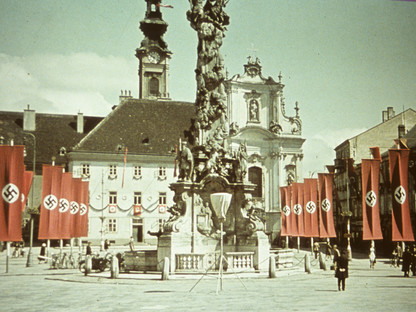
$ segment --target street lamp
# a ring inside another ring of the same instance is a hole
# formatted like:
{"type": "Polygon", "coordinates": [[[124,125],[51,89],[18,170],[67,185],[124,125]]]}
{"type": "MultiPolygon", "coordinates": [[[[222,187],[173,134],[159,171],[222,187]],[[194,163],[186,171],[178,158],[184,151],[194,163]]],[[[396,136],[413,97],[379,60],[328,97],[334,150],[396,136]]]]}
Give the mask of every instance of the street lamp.
{"type": "Polygon", "coordinates": [[[347,218],[347,233],[344,234],[344,237],[347,238],[347,245],[348,259],[351,260],[352,258],[352,252],[350,242],[351,233],[350,232],[350,220],[352,216],[352,212],[348,210],[349,211],[343,211],[340,215],[347,218]]]}
{"type": "Polygon", "coordinates": [[[36,168],[36,138],[34,134],[27,132],[23,134],[25,134],[30,135],[33,139],[33,179],[32,183],[31,204],[31,209],[29,213],[30,215],[30,245],[27,260],[26,266],[28,267],[32,266],[32,254],[33,238],[33,234],[34,220],[33,215],[35,214],[34,199],[35,182],[36,168]]]}

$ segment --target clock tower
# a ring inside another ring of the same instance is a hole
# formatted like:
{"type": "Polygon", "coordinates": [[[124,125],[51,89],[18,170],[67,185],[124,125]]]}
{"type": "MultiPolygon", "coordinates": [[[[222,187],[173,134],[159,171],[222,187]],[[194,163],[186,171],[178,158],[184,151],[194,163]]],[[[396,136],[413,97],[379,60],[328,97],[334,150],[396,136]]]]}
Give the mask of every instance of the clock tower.
{"type": "Polygon", "coordinates": [[[163,40],[163,36],[167,29],[168,25],[162,18],[162,14],[160,10],[161,0],[145,0],[147,7],[145,17],[140,23],[140,28],[144,35],[144,38],[141,43],[140,48],[136,49],[136,56],[139,61],[139,99],[169,99],[168,86],[168,73],[169,67],[168,62],[172,53],[168,50],[166,42],[163,40]]]}

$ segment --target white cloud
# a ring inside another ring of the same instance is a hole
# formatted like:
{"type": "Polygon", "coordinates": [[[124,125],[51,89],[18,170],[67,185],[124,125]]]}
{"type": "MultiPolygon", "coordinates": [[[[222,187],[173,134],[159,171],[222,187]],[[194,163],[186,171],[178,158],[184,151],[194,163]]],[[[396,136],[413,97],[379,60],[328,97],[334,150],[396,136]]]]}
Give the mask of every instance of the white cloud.
{"type": "Polygon", "coordinates": [[[88,115],[104,115],[110,111],[112,106],[118,103],[119,89],[131,90],[133,95],[137,92],[138,77],[137,72],[137,62],[111,56],[104,57],[91,53],[78,53],[67,55],[38,55],[26,57],[18,57],[0,54],[0,110],[22,111],[28,104],[38,112],[75,114],[80,111],[88,115]]]}
{"type": "Polygon", "coordinates": [[[336,130],[328,130],[324,132],[319,132],[312,135],[310,137],[306,136],[306,141],[303,146],[304,153],[303,166],[303,177],[310,177],[313,173],[316,178],[316,173],[325,171],[325,165],[334,165],[335,153],[335,148],[346,140],[366,130],[365,128],[344,128],[336,130]]]}

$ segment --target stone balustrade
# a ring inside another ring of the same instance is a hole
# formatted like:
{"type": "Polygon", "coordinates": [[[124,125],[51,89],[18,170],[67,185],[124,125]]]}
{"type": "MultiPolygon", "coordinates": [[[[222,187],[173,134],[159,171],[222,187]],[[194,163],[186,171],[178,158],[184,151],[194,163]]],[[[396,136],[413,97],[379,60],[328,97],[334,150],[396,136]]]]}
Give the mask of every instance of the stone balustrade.
{"type": "Polygon", "coordinates": [[[250,272],[254,271],[254,252],[226,252],[225,257],[227,261],[227,266],[226,268],[227,272],[250,272]]]}

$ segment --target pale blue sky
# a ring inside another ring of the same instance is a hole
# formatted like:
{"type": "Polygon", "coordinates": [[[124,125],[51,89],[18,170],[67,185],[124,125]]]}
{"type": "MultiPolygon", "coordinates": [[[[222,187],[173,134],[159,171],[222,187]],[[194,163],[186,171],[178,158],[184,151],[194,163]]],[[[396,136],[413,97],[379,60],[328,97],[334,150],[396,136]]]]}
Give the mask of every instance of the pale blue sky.
{"type": "MultiPolygon", "coordinates": [[[[231,0],[226,9],[231,19],[222,50],[230,76],[242,72],[247,55],[255,53],[262,63],[264,76],[276,77],[282,72],[288,114],[294,114],[294,102],[299,101],[303,123],[303,135],[307,140],[305,146],[304,175],[316,170],[323,171],[324,165],[332,163],[334,147],[363,130],[372,127],[381,121],[381,111],[392,105],[397,113],[408,108],[416,109],[416,2],[375,0],[231,0]],[[253,46],[256,52],[251,52],[253,46]]],[[[22,111],[28,104],[38,112],[76,114],[79,110],[88,115],[106,115],[117,101],[121,89],[129,89],[137,98],[137,60],[133,54],[143,38],[137,24],[144,18],[145,0],[106,1],[100,0],[49,0],[0,0],[0,110],[22,111]]],[[[172,4],[175,9],[163,9],[163,17],[169,24],[165,39],[173,53],[170,65],[170,96],[176,100],[194,101],[195,95],[194,74],[197,38],[185,16],[189,6],[188,0],[164,0],[163,4],[172,4]]]]}

